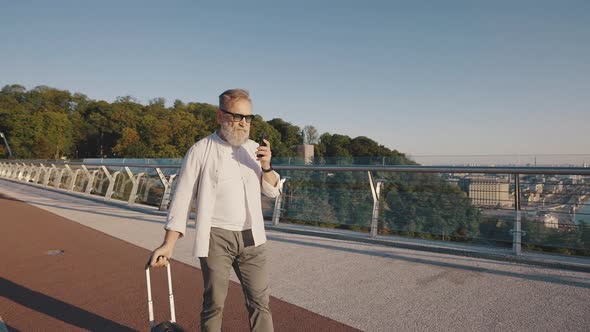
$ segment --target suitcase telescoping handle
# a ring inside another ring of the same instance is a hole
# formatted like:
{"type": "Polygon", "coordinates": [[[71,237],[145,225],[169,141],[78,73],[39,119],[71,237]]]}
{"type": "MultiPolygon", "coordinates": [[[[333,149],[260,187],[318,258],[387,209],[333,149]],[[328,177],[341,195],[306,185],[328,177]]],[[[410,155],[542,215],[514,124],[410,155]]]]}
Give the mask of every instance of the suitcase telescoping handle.
{"type": "MultiPolygon", "coordinates": [[[[146,276],[148,299],[148,306],[150,325],[150,330],[155,326],[153,308],[151,286],[150,271],[149,264],[146,268],[146,276]]],[[[172,288],[171,276],[170,263],[167,266],[167,275],[169,296],[171,316],[171,322],[176,322],[174,300],[172,288]]]]}

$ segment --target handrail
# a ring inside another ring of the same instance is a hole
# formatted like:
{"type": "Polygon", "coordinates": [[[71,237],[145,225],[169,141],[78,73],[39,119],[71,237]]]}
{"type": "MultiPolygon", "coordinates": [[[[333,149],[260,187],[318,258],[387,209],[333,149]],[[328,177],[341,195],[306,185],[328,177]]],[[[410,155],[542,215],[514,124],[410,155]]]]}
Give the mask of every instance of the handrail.
{"type": "Polygon", "coordinates": [[[24,163],[29,164],[42,164],[65,165],[72,165],[85,166],[98,167],[102,166],[113,167],[121,167],[144,168],[180,168],[182,165],[165,165],[143,164],[121,163],[99,163],[77,162],[61,161],[41,160],[43,161],[35,160],[4,160],[0,159],[0,163],[5,163],[20,164],[24,163]]]}
{"type": "Polygon", "coordinates": [[[283,170],[332,171],[360,171],[383,172],[396,172],[419,173],[475,173],[498,174],[549,174],[572,175],[590,175],[590,168],[574,167],[479,167],[449,166],[445,167],[439,166],[351,166],[299,166],[287,165],[283,166],[277,165],[272,168],[283,170]]]}
{"type": "MultiPolygon", "coordinates": [[[[305,171],[349,171],[392,172],[419,173],[470,173],[493,174],[548,174],[571,175],[590,175],[590,168],[578,167],[508,167],[502,166],[498,167],[484,166],[417,166],[413,165],[409,166],[405,165],[391,166],[353,165],[340,166],[334,165],[273,165],[273,169],[292,171],[300,170],[305,171]]],[[[0,160],[0,162],[11,163],[35,163],[40,164],[45,163],[57,165],[67,165],[121,167],[144,168],[180,168],[182,165],[166,165],[115,163],[97,163],[75,162],[59,161],[15,160],[0,160]]]]}

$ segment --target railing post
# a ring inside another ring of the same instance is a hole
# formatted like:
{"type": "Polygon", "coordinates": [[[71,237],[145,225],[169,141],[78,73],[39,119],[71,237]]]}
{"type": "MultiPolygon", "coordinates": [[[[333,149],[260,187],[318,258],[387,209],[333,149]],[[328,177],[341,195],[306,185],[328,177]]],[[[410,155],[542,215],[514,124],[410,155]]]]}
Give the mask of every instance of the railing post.
{"type": "Polygon", "coordinates": [[[21,164],[23,165],[17,164],[19,168],[18,171],[16,179],[20,181],[22,181],[26,172],[26,165],[25,163],[21,164]]]}
{"type": "Polygon", "coordinates": [[[24,172],[25,172],[23,164],[22,165],[18,163],[17,162],[18,168],[16,179],[20,181],[22,180],[24,172]]]}
{"type": "Polygon", "coordinates": [[[169,179],[166,179],[166,175],[162,172],[160,168],[156,168],[156,171],[164,187],[164,191],[160,205],[159,210],[163,211],[167,210],[168,205],[170,201],[171,188],[171,184],[173,180],[176,176],[176,174],[171,175],[169,179]]]}
{"type": "Polygon", "coordinates": [[[62,179],[63,177],[64,171],[65,173],[65,168],[62,167],[57,170],[56,177],[54,180],[54,184],[53,184],[55,188],[60,188],[62,179]]]}
{"type": "Polygon", "coordinates": [[[78,169],[77,169],[74,171],[71,169],[69,165],[65,165],[66,170],[68,173],[70,177],[70,181],[67,184],[66,189],[73,192],[74,191],[76,182],[77,176],[80,170],[78,169]]]}
{"type": "Polygon", "coordinates": [[[55,165],[51,164],[51,168],[48,167],[45,172],[43,182],[43,186],[48,186],[50,178],[52,173],[55,169],[56,168],[55,165]]]}
{"type": "Polygon", "coordinates": [[[283,209],[283,201],[284,191],[283,189],[285,185],[285,182],[290,178],[288,177],[284,177],[284,178],[279,181],[281,181],[280,186],[281,188],[280,193],[275,199],[275,205],[273,211],[272,224],[273,226],[277,226],[279,224],[283,209]]]}
{"type": "Polygon", "coordinates": [[[92,190],[94,186],[94,182],[96,174],[97,174],[98,170],[94,170],[91,172],[87,169],[85,165],[82,165],[82,168],[88,180],[88,182],[84,191],[85,194],[90,195],[92,190]]]}
{"type": "Polygon", "coordinates": [[[113,175],[111,175],[107,168],[105,166],[101,166],[101,168],[106,177],[107,177],[108,185],[105,195],[105,199],[110,200],[113,193],[114,186],[115,182],[115,177],[117,176],[118,172],[113,173],[113,175]]]}
{"type": "Polygon", "coordinates": [[[521,195],[520,188],[520,178],[519,174],[514,174],[515,188],[515,221],[514,226],[512,231],[513,237],[513,252],[516,256],[521,254],[521,242],[522,238],[521,223],[521,212],[520,193],[521,195]]]}
{"type": "Polygon", "coordinates": [[[379,216],[380,204],[380,196],[382,186],[385,181],[380,179],[374,184],[373,178],[371,172],[372,171],[368,171],[369,180],[374,203],[373,206],[372,217],[370,227],[370,231],[371,237],[376,237],[378,233],[379,216]]]}
{"type": "Polygon", "coordinates": [[[16,178],[17,169],[18,167],[16,163],[12,163],[10,169],[9,178],[16,178]]]}
{"type": "Polygon", "coordinates": [[[138,173],[135,178],[129,167],[125,166],[124,169],[127,174],[127,175],[132,183],[132,188],[128,199],[128,203],[130,204],[134,204],[137,196],[138,186],[140,178],[146,173],[138,173]]]}
{"type": "Polygon", "coordinates": [[[33,176],[35,173],[35,166],[32,164],[28,164],[27,167],[28,172],[27,173],[25,177],[25,181],[28,182],[32,180],[33,176]]]}
{"type": "Polygon", "coordinates": [[[7,176],[9,178],[14,178],[14,174],[16,169],[16,165],[13,163],[11,163],[9,169],[7,176]]]}
{"type": "Polygon", "coordinates": [[[12,176],[12,178],[19,180],[20,178],[21,169],[20,171],[20,165],[19,163],[15,163],[14,166],[14,170],[12,176]]]}
{"type": "Polygon", "coordinates": [[[41,176],[45,174],[46,168],[41,162],[38,167],[38,172],[35,177],[34,182],[36,184],[40,184],[40,182],[41,176]]]}
{"type": "Polygon", "coordinates": [[[21,181],[27,182],[29,181],[32,170],[29,165],[28,165],[25,163],[23,163],[23,172],[22,176],[21,181]]]}
{"type": "Polygon", "coordinates": [[[45,167],[44,165],[40,163],[37,167],[37,173],[34,178],[33,181],[35,184],[40,184],[40,182],[42,179],[42,175],[43,175],[45,171],[45,167]]]}
{"type": "Polygon", "coordinates": [[[16,179],[18,179],[19,169],[19,165],[18,163],[14,163],[13,166],[13,170],[11,176],[11,178],[16,179]]]}
{"type": "Polygon", "coordinates": [[[38,172],[38,168],[32,163],[30,165],[30,169],[31,171],[27,180],[27,182],[34,182],[35,177],[36,177],[38,172]]]}

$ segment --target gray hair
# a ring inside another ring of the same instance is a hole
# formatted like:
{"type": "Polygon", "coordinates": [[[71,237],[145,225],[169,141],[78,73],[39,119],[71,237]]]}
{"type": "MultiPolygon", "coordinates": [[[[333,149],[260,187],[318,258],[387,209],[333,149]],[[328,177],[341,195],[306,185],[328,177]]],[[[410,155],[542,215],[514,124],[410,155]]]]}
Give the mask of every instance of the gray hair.
{"type": "Polygon", "coordinates": [[[248,91],[243,89],[231,89],[223,92],[219,97],[219,107],[225,110],[231,109],[231,108],[237,101],[242,100],[246,100],[251,103],[250,97],[248,91]]]}

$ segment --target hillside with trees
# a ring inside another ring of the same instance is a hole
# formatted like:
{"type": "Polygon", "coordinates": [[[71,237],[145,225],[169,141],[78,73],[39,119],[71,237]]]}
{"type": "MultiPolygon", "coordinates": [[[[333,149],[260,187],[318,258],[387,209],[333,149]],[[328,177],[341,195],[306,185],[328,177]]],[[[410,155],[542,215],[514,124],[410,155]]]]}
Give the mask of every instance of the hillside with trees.
{"type": "MultiPolygon", "coordinates": [[[[171,107],[166,107],[164,98],[154,98],[145,106],[130,96],[119,97],[112,103],[101,100],[92,100],[83,94],[42,86],[28,90],[20,84],[5,85],[0,92],[0,131],[10,138],[10,143],[15,157],[23,159],[63,159],[102,158],[181,158],[187,149],[196,141],[210,134],[216,129],[215,114],[217,106],[203,103],[175,100],[171,107]]],[[[296,146],[304,143],[316,145],[316,156],[328,158],[337,157],[393,157],[396,163],[406,164],[410,162],[403,154],[385,147],[366,137],[351,138],[344,135],[325,133],[320,136],[311,124],[302,128],[279,118],[266,121],[257,115],[252,124],[251,137],[256,138],[263,132],[267,132],[273,145],[273,155],[278,158],[296,156],[296,146]]],[[[7,156],[3,144],[0,148],[0,156],[7,156]]]]}

